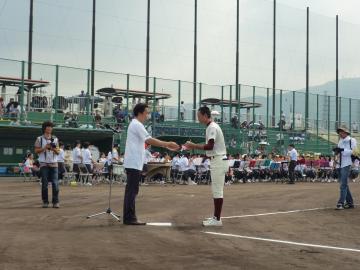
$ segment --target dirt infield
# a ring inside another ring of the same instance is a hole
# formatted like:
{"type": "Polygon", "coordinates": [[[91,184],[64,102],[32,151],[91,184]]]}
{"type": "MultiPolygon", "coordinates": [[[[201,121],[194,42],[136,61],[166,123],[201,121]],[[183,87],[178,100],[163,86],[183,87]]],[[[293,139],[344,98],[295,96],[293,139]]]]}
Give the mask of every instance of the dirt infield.
{"type": "MultiPolygon", "coordinates": [[[[112,219],[108,215],[92,219],[86,219],[86,215],[106,210],[108,185],[89,187],[61,187],[60,197],[61,209],[42,209],[40,199],[40,187],[38,183],[25,183],[18,181],[9,181],[0,179],[0,269],[124,269],[324,269],[360,269],[360,207],[351,210],[337,211],[333,210],[338,196],[338,184],[334,183],[301,184],[291,185],[267,183],[239,184],[225,187],[225,194],[223,216],[244,216],[223,219],[224,226],[220,228],[204,228],[200,226],[202,219],[212,214],[212,204],[209,186],[149,186],[141,187],[137,205],[138,218],[147,222],[173,222],[173,227],[126,226],[112,219]],[[308,209],[321,208],[309,211],[286,213],[276,213],[286,211],[308,209]],[[274,213],[276,214],[255,216],[262,213],[274,213]],[[208,234],[204,232],[215,232],[223,235],[208,234]],[[268,242],[274,240],[280,240],[288,242],[268,242]],[[313,248],[307,244],[320,245],[313,248]],[[255,238],[239,238],[234,236],[255,238]]],[[[113,210],[121,214],[124,186],[115,185],[113,192],[113,210]]],[[[360,199],[360,184],[356,183],[350,185],[355,199],[360,199]]]]}

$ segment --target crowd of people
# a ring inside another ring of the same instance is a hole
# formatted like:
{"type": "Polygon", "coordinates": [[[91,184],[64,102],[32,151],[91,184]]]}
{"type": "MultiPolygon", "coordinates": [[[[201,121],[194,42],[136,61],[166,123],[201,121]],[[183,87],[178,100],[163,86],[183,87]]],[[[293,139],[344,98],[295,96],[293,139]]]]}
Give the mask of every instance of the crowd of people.
{"type": "MultiPolygon", "coordinates": [[[[204,155],[196,154],[191,154],[187,152],[179,152],[171,157],[167,152],[159,153],[161,152],[152,151],[150,146],[146,144],[145,157],[143,171],[142,184],[145,185],[150,182],[154,183],[165,184],[167,180],[175,183],[189,185],[194,185],[202,183],[209,183],[211,180],[211,160],[204,155]],[[170,179],[166,179],[166,175],[161,173],[156,174],[149,179],[146,178],[147,163],[170,163],[171,168],[170,179]]],[[[242,154],[231,155],[229,154],[223,157],[228,161],[228,173],[224,175],[226,186],[236,182],[245,183],[271,181],[275,182],[279,181],[284,182],[289,178],[289,156],[270,154],[266,155],[262,154],[256,154],[250,155],[246,154],[242,154]]],[[[102,152],[97,160],[94,159],[90,150],[90,142],[84,142],[76,141],[73,146],[63,144],[60,140],[59,145],[60,152],[57,158],[58,166],[58,179],[62,180],[65,172],[73,172],[77,181],[79,181],[80,168],[80,164],[84,165],[89,173],[94,177],[85,180],[85,184],[92,185],[92,181],[97,174],[101,173],[106,177],[110,176],[112,163],[122,165],[124,160],[124,154],[119,152],[119,148],[116,143],[112,150],[107,153],[102,152]]],[[[295,167],[295,181],[305,181],[336,182],[338,178],[338,173],[339,161],[333,156],[316,156],[308,154],[306,155],[299,155],[295,167]]],[[[34,155],[28,152],[23,161],[24,169],[25,173],[31,173],[40,179],[40,174],[39,161],[34,159],[34,155]]],[[[359,172],[359,162],[357,159],[352,166],[350,174],[351,179],[357,179],[359,172]]]]}
{"type": "Polygon", "coordinates": [[[20,108],[19,103],[14,100],[14,98],[11,98],[9,102],[5,106],[4,100],[1,96],[0,98],[0,118],[6,117],[9,118],[16,118],[18,115],[20,111],[20,108]]]}

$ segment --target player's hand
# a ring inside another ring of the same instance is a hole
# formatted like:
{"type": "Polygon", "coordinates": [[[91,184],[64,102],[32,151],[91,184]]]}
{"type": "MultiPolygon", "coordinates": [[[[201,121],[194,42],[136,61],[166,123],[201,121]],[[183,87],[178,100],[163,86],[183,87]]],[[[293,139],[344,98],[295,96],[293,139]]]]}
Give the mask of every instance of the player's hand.
{"type": "Polygon", "coordinates": [[[195,144],[190,141],[187,141],[184,146],[188,149],[190,150],[195,148],[195,144]]]}
{"type": "Polygon", "coordinates": [[[167,142],[166,147],[167,149],[174,152],[179,150],[180,148],[180,147],[177,143],[173,142],[167,142]]]}

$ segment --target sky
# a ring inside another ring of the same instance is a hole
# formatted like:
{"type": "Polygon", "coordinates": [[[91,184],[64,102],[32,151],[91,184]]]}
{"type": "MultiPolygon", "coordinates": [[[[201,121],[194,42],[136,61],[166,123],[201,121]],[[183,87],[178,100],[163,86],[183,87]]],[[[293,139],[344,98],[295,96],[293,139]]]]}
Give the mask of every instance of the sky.
{"type": "MultiPolygon", "coordinates": [[[[360,47],[360,18],[356,13],[360,8],[360,0],[277,0],[277,88],[292,90],[301,89],[305,87],[306,19],[306,7],[310,6],[310,85],[319,85],[335,79],[335,15],[340,14],[339,34],[339,72],[340,78],[360,77],[358,48],[360,47]]],[[[90,68],[92,0],[34,0],[34,26],[33,61],[35,62],[85,68],[90,68]]],[[[98,0],[96,22],[96,70],[145,75],[146,39],[146,0],[98,0]]],[[[193,81],[193,33],[194,0],[151,0],[151,13],[150,76],[188,81],[193,81]]],[[[198,81],[205,84],[228,85],[235,83],[236,0],[198,0],[198,81]]],[[[241,84],[272,87],[272,0],[240,0],[240,11],[239,80],[241,84]]],[[[0,0],[0,58],[27,60],[29,0],[0,0]]],[[[84,88],[87,82],[87,70],[82,70],[60,68],[60,85],[70,81],[74,88],[84,88]]],[[[97,73],[96,88],[108,86],[124,86],[126,77],[109,73],[97,73]]],[[[34,65],[34,77],[54,81],[53,67],[34,65]]],[[[19,64],[0,60],[0,72],[4,75],[12,75],[19,71],[19,64]]],[[[157,80],[159,88],[170,88],[175,94],[177,87],[177,81],[157,80]]],[[[135,77],[131,81],[132,88],[144,88],[144,77],[135,77]]],[[[191,100],[191,84],[184,83],[184,96],[191,100]]],[[[204,85],[204,93],[210,95],[219,89],[204,85]]],[[[69,93],[74,89],[68,88],[69,93]]]]}

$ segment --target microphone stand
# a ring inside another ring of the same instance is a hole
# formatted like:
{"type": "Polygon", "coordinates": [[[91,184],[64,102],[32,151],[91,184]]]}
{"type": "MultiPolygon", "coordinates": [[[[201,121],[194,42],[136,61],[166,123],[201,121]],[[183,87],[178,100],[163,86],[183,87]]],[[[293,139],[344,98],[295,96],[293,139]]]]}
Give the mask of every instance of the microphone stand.
{"type": "MultiPolygon", "coordinates": [[[[119,217],[121,216],[116,214],[112,211],[111,207],[111,203],[112,189],[113,178],[112,175],[109,175],[110,179],[109,186],[108,205],[108,207],[105,211],[93,214],[86,217],[88,219],[102,215],[107,214],[111,216],[118,221],[121,222],[121,221],[119,217]]],[[[112,140],[112,146],[111,151],[113,150],[114,144],[114,137],[115,133],[119,133],[117,130],[113,129],[110,127],[104,126],[107,128],[113,131],[112,140]]]]}

